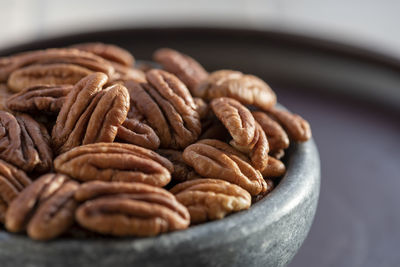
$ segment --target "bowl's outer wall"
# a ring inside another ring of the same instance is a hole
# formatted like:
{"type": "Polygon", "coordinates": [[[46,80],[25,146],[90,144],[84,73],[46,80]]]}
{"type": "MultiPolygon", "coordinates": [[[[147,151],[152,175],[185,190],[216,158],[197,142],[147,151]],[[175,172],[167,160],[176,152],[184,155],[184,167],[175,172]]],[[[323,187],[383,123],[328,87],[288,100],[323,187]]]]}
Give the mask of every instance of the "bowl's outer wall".
{"type": "Polygon", "coordinates": [[[235,214],[222,220],[194,227],[188,230],[163,235],[158,237],[133,240],[125,239],[71,240],[57,240],[47,243],[33,241],[23,236],[11,235],[5,232],[0,232],[0,258],[2,267],[29,266],[35,267],[44,266],[55,267],[80,266],[173,266],[284,266],[288,264],[303,242],[310,228],[316,209],[318,200],[320,183],[320,169],[318,152],[313,141],[309,141],[292,147],[292,154],[288,164],[288,172],[276,189],[264,199],[253,206],[249,210],[235,214]]]}

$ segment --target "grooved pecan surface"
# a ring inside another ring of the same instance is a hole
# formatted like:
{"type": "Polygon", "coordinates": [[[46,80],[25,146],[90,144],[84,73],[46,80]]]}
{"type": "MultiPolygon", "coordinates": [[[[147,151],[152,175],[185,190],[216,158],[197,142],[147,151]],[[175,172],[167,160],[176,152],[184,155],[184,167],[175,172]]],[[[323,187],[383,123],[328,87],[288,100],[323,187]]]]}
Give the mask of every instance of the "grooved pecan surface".
{"type": "Polygon", "coordinates": [[[45,127],[41,124],[38,123],[29,116],[25,114],[19,115],[15,117],[11,114],[4,111],[0,111],[0,158],[28,172],[32,171],[45,172],[51,170],[52,160],[52,152],[49,145],[50,138],[45,127]]]}
{"type": "Polygon", "coordinates": [[[207,79],[208,75],[207,71],[194,59],[175,50],[167,48],[157,49],[153,55],[154,60],[162,65],[167,71],[172,73],[176,75],[189,89],[193,94],[193,91],[201,81],[207,79]]]}
{"type": "Polygon", "coordinates": [[[235,99],[245,105],[253,105],[262,109],[267,110],[273,107],[276,103],[276,95],[268,85],[258,77],[251,75],[246,75],[238,71],[224,70],[216,71],[210,74],[208,78],[198,85],[193,92],[195,96],[211,100],[212,99],[222,97],[230,97],[235,99]]]}
{"type": "Polygon", "coordinates": [[[156,151],[156,152],[171,161],[174,167],[174,170],[171,175],[173,179],[180,182],[197,178],[201,178],[200,177],[191,167],[186,164],[183,158],[182,153],[183,152],[175,150],[167,149],[160,149],[156,151]]]}
{"type": "Polygon", "coordinates": [[[272,181],[274,180],[269,179],[265,179],[267,186],[267,190],[264,192],[254,197],[253,198],[253,203],[260,201],[262,199],[270,193],[271,193],[275,186],[274,182],[272,181]]]}
{"type": "Polygon", "coordinates": [[[27,186],[32,182],[25,173],[25,172],[6,162],[0,159],[0,223],[4,222],[5,214],[8,206],[15,197],[27,186]]]}
{"type": "Polygon", "coordinates": [[[66,174],[80,181],[88,181],[92,180],[113,181],[140,182],[162,187],[169,183],[171,177],[170,173],[174,171],[172,163],[155,152],[138,146],[128,144],[116,143],[96,143],[77,147],[57,157],[54,161],[54,167],[56,171],[66,174]]]}
{"type": "Polygon", "coordinates": [[[215,114],[224,125],[231,135],[233,139],[231,143],[234,147],[244,153],[249,154],[253,164],[256,169],[260,170],[264,169],[267,163],[268,159],[269,146],[265,134],[248,109],[237,101],[230,98],[223,97],[212,100],[211,107],[215,114]]]}
{"type": "Polygon", "coordinates": [[[173,193],[178,201],[188,208],[192,224],[200,223],[205,221],[221,219],[232,212],[236,212],[249,208],[251,204],[251,196],[247,191],[236,185],[219,179],[197,179],[181,183],[173,187],[169,192],[173,193]]]}
{"type": "Polygon", "coordinates": [[[289,139],[284,129],[274,120],[265,113],[260,111],[251,112],[254,118],[260,125],[264,132],[267,137],[271,153],[275,153],[281,150],[289,147],[289,139]]]}
{"type": "Polygon", "coordinates": [[[73,86],[71,85],[61,85],[57,86],[47,85],[41,85],[37,86],[31,87],[13,95],[9,98],[7,102],[7,106],[10,110],[20,112],[32,113],[36,113],[43,112],[47,114],[57,114],[65,101],[67,94],[72,90],[73,86]]]}
{"type": "Polygon", "coordinates": [[[285,174],[286,170],[286,168],[282,161],[279,160],[272,157],[269,157],[267,166],[262,170],[261,169],[261,174],[262,174],[264,178],[272,178],[279,177],[285,174]]]}
{"type": "Polygon", "coordinates": [[[40,50],[22,53],[9,57],[0,58],[0,82],[6,82],[14,71],[28,66],[37,64],[41,65],[54,64],[71,64],[76,65],[94,72],[102,72],[110,76],[112,76],[114,72],[112,65],[102,58],[91,53],[71,48],[63,48],[57,49],[53,48],[53,49],[40,50]]]}
{"type": "Polygon", "coordinates": [[[74,214],[77,204],[73,197],[75,192],[79,185],[77,182],[70,180],[66,175],[51,173],[42,176],[30,185],[22,192],[18,195],[10,205],[6,215],[6,227],[8,231],[15,232],[20,232],[26,230],[30,237],[37,240],[46,240],[54,238],[65,232],[74,222],[74,214]]]}
{"type": "Polygon", "coordinates": [[[7,103],[9,98],[12,94],[12,93],[8,88],[6,84],[4,84],[0,83],[0,110],[6,110],[7,108],[7,103]]]}
{"type": "Polygon", "coordinates": [[[129,95],[125,87],[119,84],[116,84],[102,90],[102,86],[106,83],[107,79],[106,75],[102,73],[95,73],[86,77],[76,84],[67,97],[58,115],[57,120],[52,132],[52,139],[55,150],[59,153],[65,152],[74,147],[84,144],[88,144],[98,142],[112,142],[115,138],[117,134],[118,128],[125,120],[129,109],[129,95]]]}
{"type": "Polygon", "coordinates": [[[246,156],[227,144],[217,140],[205,139],[189,146],[183,151],[183,158],[188,165],[194,168],[197,173],[204,177],[208,177],[225,180],[238,185],[245,189],[252,195],[256,195],[266,190],[266,184],[260,172],[254,169],[246,159],[246,156]]]}
{"type": "Polygon", "coordinates": [[[298,142],[302,142],[306,141],[310,139],[312,134],[311,129],[309,123],[300,116],[296,114],[291,113],[291,112],[276,108],[273,108],[268,111],[268,114],[272,115],[283,127],[285,129],[291,140],[298,142]]]}
{"type": "Polygon", "coordinates": [[[8,86],[15,92],[19,92],[24,89],[28,87],[36,86],[41,85],[57,85],[68,84],[72,85],[93,72],[89,69],[72,64],[49,64],[43,65],[39,64],[35,64],[22,68],[18,69],[11,74],[8,80],[8,86]]]}
{"type": "Polygon", "coordinates": [[[201,125],[199,115],[196,110],[196,106],[190,94],[185,85],[181,82],[173,75],[161,70],[152,70],[146,73],[149,84],[139,84],[132,82],[127,82],[126,84],[131,95],[131,100],[146,120],[149,125],[155,130],[160,139],[160,146],[164,148],[180,149],[196,141],[201,131],[201,125]]]}
{"type": "Polygon", "coordinates": [[[154,130],[150,126],[143,122],[137,119],[131,118],[133,119],[126,119],[122,125],[118,129],[117,137],[118,139],[128,143],[144,147],[149,149],[154,150],[158,148],[160,144],[160,140],[154,130]]]}
{"type": "Polygon", "coordinates": [[[172,194],[163,189],[139,183],[111,183],[96,181],[82,184],[75,194],[75,199],[83,203],[79,207],[76,212],[76,219],[80,225],[90,230],[104,234],[119,236],[153,236],[162,233],[177,230],[184,229],[188,227],[190,220],[189,214],[186,208],[178,202],[172,194]]]}
{"type": "Polygon", "coordinates": [[[194,97],[193,99],[196,106],[196,109],[199,115],[200,119],[202,119],[206,118],[209,113],[210,109],[208,104],[202,99],[200,98],[194,97]]]}

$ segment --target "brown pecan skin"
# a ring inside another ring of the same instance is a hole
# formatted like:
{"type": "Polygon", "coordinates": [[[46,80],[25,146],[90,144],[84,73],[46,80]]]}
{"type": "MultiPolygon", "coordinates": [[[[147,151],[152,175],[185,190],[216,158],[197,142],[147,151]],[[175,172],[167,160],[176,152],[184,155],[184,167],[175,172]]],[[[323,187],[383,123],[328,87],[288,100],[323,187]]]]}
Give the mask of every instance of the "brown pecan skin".
{"type": "Polygon", "coordinates": [[[289,147],[289,140],[288,136],[285,131],[280,125],[280,124],[263,112],[255,111],[251,113],[255,119],[260,125],[267,137],[271,153],[275,153],[281,150],[289,147]]]}
{"type": "Polygon", "coordinates": [[[54,115],[58,113],[62,106],[65,101],[67,94],[72,90],[73,86],[69,85],[61,85],[57,86],[47,85],[41,85],[37,86],[31,87],[25,89],[18,93],[11,96],[7,102],[7,106],[10,110],[18,112],[33,113],[38,113],[42,112],[48,114],[54,115]]]}
{"type": "Polygon", "coordinates": [[[224,70],[219,70],[210,74],[209,77],[197,86],[194,91],[194,96],[204,98],[209,100],[221,97],[228,97],[233,98],[245,105],[253,105],[267,111],[276,104],[276,95],[268,85],[258,77],[251,75],[246,75],[238,71],[224,70]]]}
{"type": "Polygon", "coordinates": [[[189,146],[183,151],[183,157],[186,163],[195,169],[195,171],[203,177],[206,177],[225,180],[238,185],[245,189],[253,196],[258,194],[266,190],[266,185],[261,173],[253,168],[248,161],[246,156],[227,144],[218,140],[206,139],[189,146]]]}
{"type": "Polygon", "coordinates": [[[137,119],[126,119],[122,125],[118,129],[117,137],[118,139],[128,143],[144,147],[152,150],[156,150],[160,144],[160,140],[154,130],[150,126],[143,122],[137,119]]]}
{"type": "Polygon", "coordinates": [[[189,90],[193,93],[194,88],[196,88],[200,82],[204,80],[208,77],[208,73],[197,61],[190,57],[175,50],[167,48],[157,49],[153,55],[154,60],[159,63],[169,72],[174,74],[187,86],[189,90]]]}
{"type": "Polygon", "coordinates": [[[61,85],[66,84],[73,85],[81,79],[90,74],[94,72],[90,70],[76,65],[70,64],[50,64],[44,65],[37,64],[18,69],[11,74],[8,80],[8,84],[9,88],[15,92],[19,92],[26,88],[34,86],[43,85],[61,85]]]}
{"type": "Polygon", "coordinates": [[[304,142],[310,139],[312,135],[310,126],[308,122],[298,115],[282,109],[277,108],[273,108],[268,111],[268,114],[272,115],[282,126],[286,131],[290,139],[296,142],[304,142]]]}
{"type": "Polygon", "coordinates": [[[66,174],[77,180],[85,182],[92,180],[111,181],[140,182],[161,187],[169,183],[171,178],[171,172],[173,172],[173,164],[165,158],[150,150],[134,145],[118,143],[95,143],[74,148],[67,152],[57,157],[54,161],[54,167],[56,171],[66,174]]]}
{"type": "Polygon", "coordinates": [[[160,147],[164,148],[179,149],[183,148],[196,141],[201,131],[201,125],[199,115],[196,110],[196,106],[189,92],[184,84],[177,78],[171,74],[161,70],[151,70],[145,74],[150,84],[139,84],[131,82],[126,84],[131,95],[131,99],[134,104],[150,126],[154,129],[160,139],[160,147]]]}
{"type": "Polygon", "coordinates": [[[171,161],[174,167],[174,170],[171,175],[174,180],[180,182],[197,178],[201,178],[200,177],[191,167],[186,164],[183,158],[182,153],[183,152],[175,150],[167,149],[160,149],[156,151],[157,153],[171,161]]]}
{"type": "Polygon", "coordinates": [[[34,171],[45,172],[50,170],[52,166],[52,152],[49,146],[50,138],[45,127],[34,120],[29,116],[25,114],[18,115],[15,117],[11,114],[4,111],[0,111],[0,158],[28,172],[34,171]]]}
{"type": "Polygon", "coordinates": [[[169,191],[174,194],[178,201],[188,208],[191,220],[191,224],[199,223],[211,220],[216,220],[224,218],[228,214],[249,208],[251,204],[251,196],[247,191],[236,185],[219,179],[197,179],[188,181],[178,184],[169,191]]]}
{"type": "Polygon", "coordinates": [[[171,231],[184,229],[188,227],[190,221],[190,217],[186,208],[178,202],[172,194],[163,189],[139,183],[129,183],[115,182],[111,183],[95,181],[81,185],[75,195],[75,199],[83,203],[79,207],[76,212],[76,218],[79,224],[83,227],[102,234],[118,236],[152,236],[171,231]]]}
{"type": "Polygon", "coordinates": [[[42,176],[39,178],[18,195],[10,205],[6,215],[6,221],[5,225],[8,231],[13,232],[20,232],[26,230],[28,234],[32,239],[41,240],[47,240],[55,238],[65,232],[74,222],[74,214],[77,204],[73,197],[75,192],[79,185],[77,182],[70,180],[66,175],[51,173],[42,176]]]}
{"type": "Polygon", "coordinates": [[[268,141],[263,130],[262,130],[260,126],[255,120],[250,111],[244,106],[234,99],[222,97],[223,98],[213,99],[210,105],[215,114],[224,125],[231,135],[233,139],[231,143],[235,148],[249,155],[255,168],[259,170],[264,169],[267,164],[268,158],[269,146],[268,141]]]}
{"type": "Polygon", "coordinates": [[[25,173],[25,172],[6,162],[0,159],[0,223],[4,223],[5,212],[6,212],[8,206],[17,195],[27,186],[32,182],[25,173]]]}
{"type": "Polygon", "coordinates": [[[7,110],[7,105],[8,99],[12,96],[12,92],[8,89],[7,85],[5,84],[0,83],[0,110],[7,110]]]}
{"type": "Polygon", "coordinates": [[[262,174],[264,178],[273,178],[280,177],[284,175],[286,171],[286,168],[283,162],[279,160],[272,157],[269,157],[267,166],[262,170],[261,169],[261,174],[262,174]]]}
{"type": "Polygon", "coordinates": [[[118,128],[125,120],[129,109],[129,95],[125,87],[119,84],[113,85],[103,90],[102,87],[107,81],[107,77],[102,73],[95,73],[86,77],[76,84],[67,97],[58,115],[57,120],[52,132],[52,136],[53,146],[57,153],[62,153],[76,146],[98,142],[113,142],[117,134],[118,128]]]}

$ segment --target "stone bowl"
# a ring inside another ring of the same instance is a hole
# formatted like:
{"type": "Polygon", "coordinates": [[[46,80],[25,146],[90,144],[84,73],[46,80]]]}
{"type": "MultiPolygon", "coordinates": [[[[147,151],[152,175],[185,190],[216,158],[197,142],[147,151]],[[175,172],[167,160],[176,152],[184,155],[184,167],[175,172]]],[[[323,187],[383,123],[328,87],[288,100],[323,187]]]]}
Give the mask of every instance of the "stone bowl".
{"type": "Polygon", "coordinates": [[[210,222],[180,231],[149,238],[103,238],[81,239],[63,238],[48,242],[40,242],[31,240],[25,236],[12,234],[0,230],[0,257],[1,267],[29,266],[34,267],[41,267],[94,266],[98,267],[109,266],[119,267],[130,266],[281,266],[287,265],[296,253],[307,235],[313,220],[317,205],[320,186],[320,166],[318,152],[314,140],[303,143],[292,145],[287,154],[287,172],[279,184],[267,197],[256,203],[248,210],[237,213],[218,221],[210,222]]]}

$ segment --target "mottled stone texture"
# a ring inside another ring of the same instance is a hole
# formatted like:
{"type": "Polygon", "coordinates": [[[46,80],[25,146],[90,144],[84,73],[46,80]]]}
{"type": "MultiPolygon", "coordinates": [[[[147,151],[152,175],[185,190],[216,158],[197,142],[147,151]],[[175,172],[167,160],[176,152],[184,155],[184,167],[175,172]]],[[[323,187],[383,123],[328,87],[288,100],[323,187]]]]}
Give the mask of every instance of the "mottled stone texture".
{"type": "Polygon", "coordinates": [[[297,145],[291,148],[286,176],[272,193],[246,211],[237,213],[222,220],[208,223],[182,231],[163,235],[154,238],[134,239],[93,239],[85,240],[61,239],[45,243],[33,241],[24,236],[9,234],[0,230],[0,261],[2,267],[26,266],[41,267],[94,266],[98,267],[109,266],[210,266],[284,266],[288,264],[303,242],[309,230],[316,210],[320,184],[320,169],[318,153],[314,141],[309,141],[303,144],[297,145]]]}

